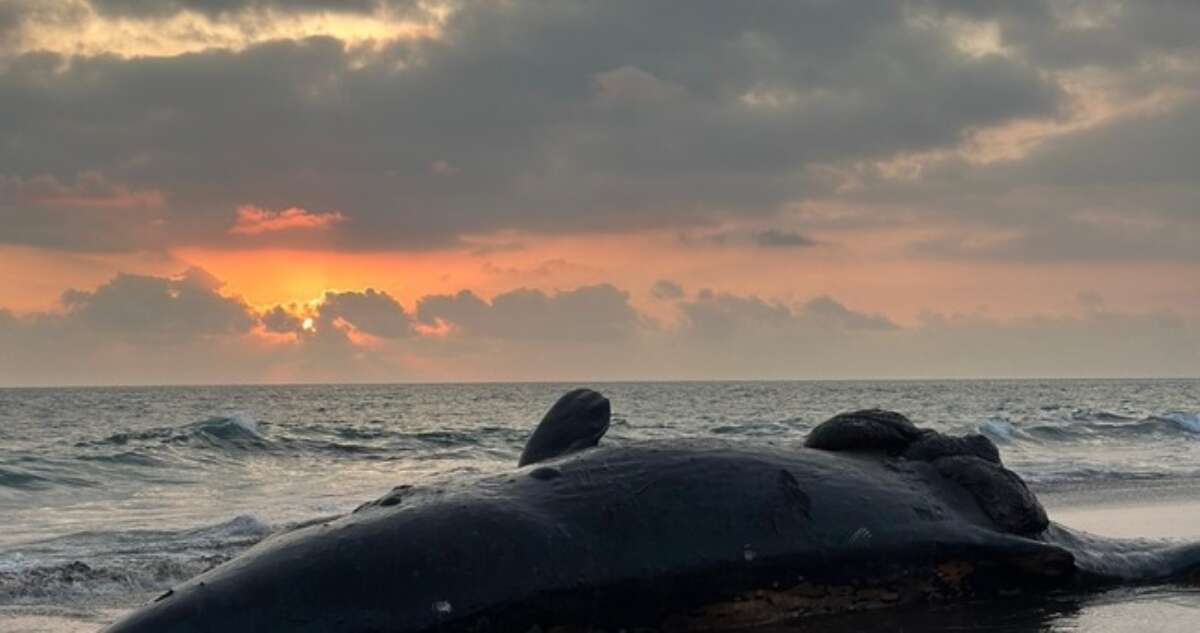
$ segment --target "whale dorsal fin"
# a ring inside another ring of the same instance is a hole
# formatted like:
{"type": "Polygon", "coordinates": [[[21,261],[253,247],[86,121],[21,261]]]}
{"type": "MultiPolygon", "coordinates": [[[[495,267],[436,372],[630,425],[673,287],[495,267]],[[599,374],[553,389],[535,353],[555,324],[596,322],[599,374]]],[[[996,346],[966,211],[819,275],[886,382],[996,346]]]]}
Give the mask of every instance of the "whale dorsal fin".
{"type": "Polygon", "coordinates": [[[609,400],[598,392],[588,389],[576,389],[565,394],[550,408],[529,438],[522,453],[518,465],[523,466],[595,446],[609,428],[611,409],[609,400]]]}

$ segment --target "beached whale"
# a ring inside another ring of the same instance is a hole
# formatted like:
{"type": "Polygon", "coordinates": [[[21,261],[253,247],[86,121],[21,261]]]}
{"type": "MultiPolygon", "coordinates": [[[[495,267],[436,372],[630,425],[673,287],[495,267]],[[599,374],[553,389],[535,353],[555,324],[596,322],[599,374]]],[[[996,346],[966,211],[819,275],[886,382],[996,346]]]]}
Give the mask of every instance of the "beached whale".
{"type": "Polygon", "coordinates": [[[757,446],[704,439],[649,441],[599,447],[609,421],[609,402],[597,392],[577,389],[556,403],[531,437],[516,471],[419,487],[402,486],[346,516],[275,535],[232,560],[173,589],[106,629],[109,633],[276,632],[285,631],[335,633],[462,631],[735,630],[820,614],[971,597],[1037,595],[1053,588],[1090,588],[1118,583],[1198,580],[1200,546],[1112,540],[1077,533],[1053,523],[1019,477],[1002,467],[996,447],[983,436],[951,437],[919,429],[899,414],[875,410],[840,415],[815,428],[803,446],[757,446]]]}

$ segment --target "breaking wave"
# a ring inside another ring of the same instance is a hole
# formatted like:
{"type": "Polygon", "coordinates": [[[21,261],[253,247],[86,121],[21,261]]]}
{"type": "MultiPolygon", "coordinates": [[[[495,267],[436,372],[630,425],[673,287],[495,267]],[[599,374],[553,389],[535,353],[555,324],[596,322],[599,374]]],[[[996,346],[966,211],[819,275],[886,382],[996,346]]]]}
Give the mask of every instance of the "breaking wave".
{"type": "Polygon", "coordinates": [[[1136,419],[1105,412],[1090,413],[1084,414],[1075,413],[1066,419],[1028,424],[1021,424],[1002,418],[994,417],[979,424],[976,429],[1000,444],[1009,444],[1021,442],[1053,443],[1090,442],[1110,440],[1117,441],[1129,441],[1141,439],[1190,439],[1200,435],[1200,412],[1172,412],[1136,419]]]}
{"type": "Polygon", "coordinates": [[[166,445],[178,445],[183,444],[206,447],[241,450],[270,448],[271,442],[261,434],[258,422],[247,416],[236,414],[229,416],[218,416],[180,427],[163,427],[140,431],[124,432],[113,434],[99,441],[79,443],[79,446],[97,446],[101,445],[118,446],[142,445],[155,442],[166,445]]]}
{"type": "Polygon", "coordinates": [[[198,528],[173,531],[132,530],[123,532],[83,532],[27,545],[0,555],[0,604],[69,600],[100,595],[118,595],[161,590],[217,566],[273,532],[273,528],[252,515],[240,515],[228,521],[198,528]]]}

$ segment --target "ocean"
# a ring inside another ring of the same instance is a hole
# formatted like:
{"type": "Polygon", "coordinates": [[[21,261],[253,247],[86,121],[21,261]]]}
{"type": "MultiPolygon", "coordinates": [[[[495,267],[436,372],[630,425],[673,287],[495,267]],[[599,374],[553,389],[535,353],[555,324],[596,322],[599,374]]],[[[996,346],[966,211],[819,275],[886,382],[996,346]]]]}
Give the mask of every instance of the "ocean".
{"type": "MultiPolygon", "coordinates": [[[[219,564],[279,528],[342,513],[401,484],[513,469],[525,439],[545,411],[571,384],[433,384],[0,389],[0,631],[93,631],[172,584],[219,564]]],[[[1144,498],[1169,489],[1176,504],[1200,501],[1200,394],[1199,380],[623,383],[590,385],[612,398],[613,424],[603,443],[614,444],[648,438],[720,436],[737,442],[795,444],[815,425],[839,412],[878,406],[903,412],[921,425],[952,433],[984,432],[1000,446],[1005,462],[1045,498],[1098,500],[1099,518],[1076,509],[1076,517],[1098,531],[1132,517],[1133,531],[1165,532],[1156,514],[1123,514],[1112,498],[1144,498]]],[[[1200,625],[1200,594],[1195,587],[1126,589],[1086,598],[1052,596],[1037,604],[955,605],[904,613],[872,614],[820,621],[815,630],[973,630],[1023,631],[1196,630],[1200,625]]],[[[1190,533],[1168,528],[1168,536],[1190,533]]]]}

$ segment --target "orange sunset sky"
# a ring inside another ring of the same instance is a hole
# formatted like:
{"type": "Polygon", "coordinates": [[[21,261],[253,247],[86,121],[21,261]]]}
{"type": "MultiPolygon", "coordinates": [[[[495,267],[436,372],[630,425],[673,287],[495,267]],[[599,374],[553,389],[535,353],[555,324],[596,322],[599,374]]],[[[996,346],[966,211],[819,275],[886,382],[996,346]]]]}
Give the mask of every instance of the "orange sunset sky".
{"type": "Polygon", "coordinates": [[[1037,0],[1004,4],[938,0],[776,3],[492,0],[448,2],[401,0],[11,0],[0,4],[0,385],[387,381],[1195,376],[1200,373],[1200,38],[1200,3],[1037,0]]]}

